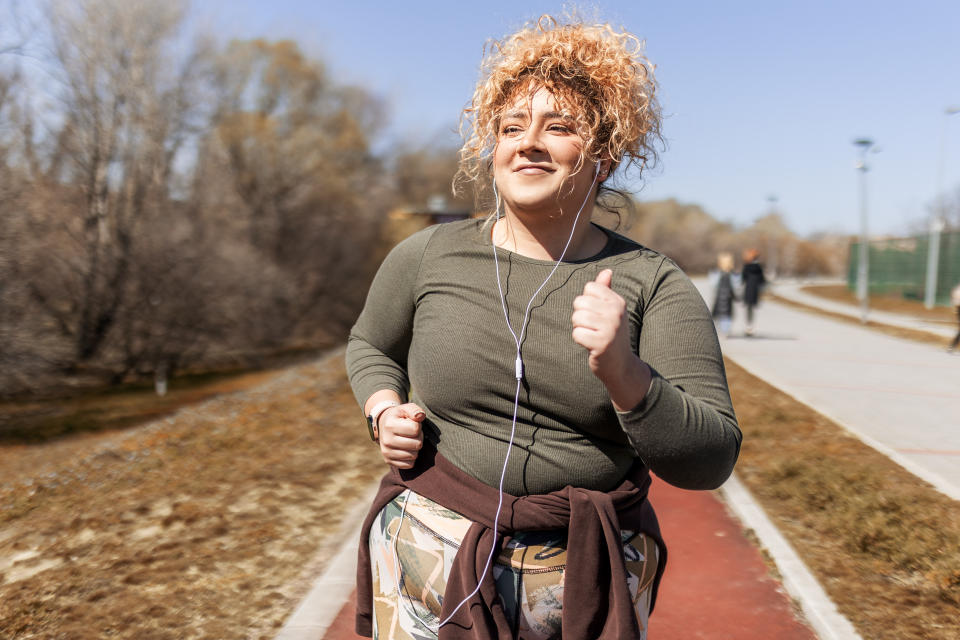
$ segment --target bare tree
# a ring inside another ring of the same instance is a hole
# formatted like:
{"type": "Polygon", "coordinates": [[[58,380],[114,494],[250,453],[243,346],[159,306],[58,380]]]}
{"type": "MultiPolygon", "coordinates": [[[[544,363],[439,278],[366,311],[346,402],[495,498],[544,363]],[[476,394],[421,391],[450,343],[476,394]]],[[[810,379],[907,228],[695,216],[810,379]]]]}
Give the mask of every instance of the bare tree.
{"type": "Polygon", "coordinates": [[[635,219],[627,221],[626,233],[643,244],[663,253],[675,261],[684,269],[693,273],[704,273],[715,266],[717,251],[729,249],[733,234],[731,227],[714,219],[698,205],[680,203],[672,199],[655,202],[637,203],[635,219]]]}
{"type": "Polygon", "coordinates": [[[385,193],[380,164],[370,151],[370,141],[382,121],[380,103],[363,90],[332,85],[320,64],[305,57],[293,42],[233,42],[221,56],[217,86],[220,96],[215,135],[208,149],[222,153],[233,190],[245,217],[251,245],[280,268],[291,288],[289,297],[276,296],[272,301],[272,313],[261,326],[261,339],[278,343],[339,333],[353,316],[366,288],[370,267],[369,253],[357,248],[371,245],[376,236],[379,217],[385,207],[385,193]]]}
{"type": "Polygon", "coordinates": [[[402,149],[391,158],[393,182],[393,200],[397,205],[424,208],[432,197],[441,196],[447,201],[450,208],[472,211],[474,204],[473,194],[465,192],[455,195],[451,193],[451,185],[458,166],[457,150],[452,148],[427,146],[418,148],[402,149]]]}
{"type": "Polygon", "coordinates": [[[718,252],[733,251],[737,256],[750,247],[761,252],[761,259],[773,274],[792,275],[837,275],[842,271],[846,252],[845,245],[847,241],[845,237],[822,235],[814,240],[805,240],[792,233],[778,213],[770,213],[761,217],[745,228],[740,228],[718,221],[698,205],[684,204],[671,200],[637,203],[635,219],[628,221],[626,233],[640,242],[667,255],[690,273],[701,274],[715,268],[718,252]]]}
{"type": "Polygon", "coordinates": [[[11,257],[21,238],[22,228],[15,215],[24,189],[24,181],[15,165],[18,131],[14,123],[17,118],[14,97],[21,84],[16,73],[0,70],[0,392],[24,387],[35,367],[36,361],[31,352],[34,346],[31,332],[27,331],[24,315],[26,295],[22,284],[15,275],[11,257]]]}
{"type": "MultiPolygon", "coordinates": [[[[123,306],[133,267],[138,226],[151,209],[164,206],[170,195],[175,159],[196,128],[196,112],[189,92],[197,83],[199,51],[182,58],[177,66],[171,46],[183,17],[183,5],[177,1],[128,3],[121,0],[54,1],[47,12],[53,52],[52,65],[62,80],[60,125],[41,174],[34,177],[44,185],[48,198],[41,208],[35,200],[29,211],[37,240],[18,265],[33,300],[72,345],[77,363],[90,362],[103,348],[123,306]]],[[[28,157],[35,157],[30,130],[24,132],[28,157]]]]}
{"type": "MultiPolygon", "coordinates": [[[[378,230],[395,192],[384,165],[369,149],[383,119],[380,102],[364,90],[332,84],[319,63],[306,58],[293,43],[234,42],[218,56],[199,43],[186,46],[180,32],[184,11],[182,1],[51,0],[46,17],[50,43],[47,70],[60,81],[55,94],[29,95],[14,73],[0,72],[0,364],[14,363],[0,374],[0,385],[25,386],[6,370],[29,371],[26,361],[45,372],[117,380],[154,374],[158,379],[190,364],[241,363],[244,357],[273,350],[323,345],[341,337],[357,313],[376,262],[378,230]],[[26,108],[42,101],[44,110],[26,108]]],[[[31,374],[22,376],[42,385],[53,379],[31,374]]]]}

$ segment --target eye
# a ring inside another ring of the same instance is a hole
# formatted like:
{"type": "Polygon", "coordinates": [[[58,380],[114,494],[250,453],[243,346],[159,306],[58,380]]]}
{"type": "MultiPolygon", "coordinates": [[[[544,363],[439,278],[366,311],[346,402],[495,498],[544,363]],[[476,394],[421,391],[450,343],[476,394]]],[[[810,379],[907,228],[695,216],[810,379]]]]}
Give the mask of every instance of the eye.
{"type": "Polygon", "coordinates": [[[500,134],[504,136],[509,136],[516,135],[522,132],[521,126],[516,125],[506,125],[501,128],[500,134]]]}
{"type": "Polygon", "coordinates": [[[565,124],[561,123],[554,123],[548,126],[548,131],[566,134],[570,134],[573,133],[573,129],[569,126],[565,124]]]}

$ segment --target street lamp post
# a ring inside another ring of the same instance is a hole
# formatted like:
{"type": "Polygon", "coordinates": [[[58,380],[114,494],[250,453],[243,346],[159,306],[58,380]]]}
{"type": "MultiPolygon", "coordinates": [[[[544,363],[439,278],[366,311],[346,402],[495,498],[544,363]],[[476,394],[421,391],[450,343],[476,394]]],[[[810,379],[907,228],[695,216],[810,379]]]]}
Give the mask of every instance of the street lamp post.
{"type": "Polygon", "coordinates": [[[943,188],[946,159],[947,131],[949,116],[960,113],[960,107],[953,106],[945,109],[941,130],[940,151],[937,175],[937,190],[935,195],[934,212],[929,229],[929,234],[924,304],[929,309],[935,305],[941,233],[945,226],[945,196],[943,188]]]}
{"type": "Polygon", "coordinates": [[[869,276],[868,253],[868,218],[866,173],[868,169],[866,162],[866,154],[874,145],[873,139],[865,138],[860,138],[853,141],[860,151],[860,158],[855,167],[860,173],[860,235],[858,263],[857,295],[861,305],[861,322],[865,324],[868,320],[869,308],[868,280],[869,276]]]}
{"type": "MultiPolygon", "coordinates": [[[[773,237],[768,239],[767,254],[768,254],[766,262],[769,273],[774,280],[778,272],[779,264],[779,227],[773,227],[773,237]]],[[[778,197],[775,195],[770,195],[766,198],[769,204],[769,215],[774,216],[777,212],[777,207],[778,197]]]]}

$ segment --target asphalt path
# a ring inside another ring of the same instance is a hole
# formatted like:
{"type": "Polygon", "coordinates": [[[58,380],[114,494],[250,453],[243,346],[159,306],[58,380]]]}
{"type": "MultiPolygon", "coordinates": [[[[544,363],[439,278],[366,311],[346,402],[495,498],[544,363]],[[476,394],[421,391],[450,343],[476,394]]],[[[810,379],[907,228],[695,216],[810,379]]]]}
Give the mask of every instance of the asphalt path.
{"type": "MultiPolygon", "coordinates": [[[[654,478],[650,499],[656,508],[668,549],[668,561],[655,609],[649,623],[649,638],[668,640],[814,640],[862,640],[854,631],[847,632],[843,626],[830,627],[820,635],[798,614],[776,576],[771,575],[761,552],[745,534],[742,523],[732,516],[715,494],[705,491],[683,491],[654,478]]],[[[354,632],[355,594],[352,590],[353,568],[352,563],[343,580],[318,581],[314,589],[315,597],[309,597],[275,640],[362,640],[354,632]],[[325,606],[331,610],[322,623],[315,622],[320,608],[325,606]]],[[[353,546],[344,557],[355,558],[353,546]]]]}
{"type": "MultiPolygon", "coordinates": [[[[732,336],[720,338],[724,354],[745,369],[829,417],[947,495],[960,501],[960,355],[947,354],[944,348],[888,335],[766,300],[757,310],[756,333],[751,338],[744,335],[745,309],[735,308],[732,336]]],[[[712,291],[704,279],[696,282],[706,300],[712,300],[712,291]]],[[[792,286],[773,290],[785,297],[791,295],[792,286]]]]}

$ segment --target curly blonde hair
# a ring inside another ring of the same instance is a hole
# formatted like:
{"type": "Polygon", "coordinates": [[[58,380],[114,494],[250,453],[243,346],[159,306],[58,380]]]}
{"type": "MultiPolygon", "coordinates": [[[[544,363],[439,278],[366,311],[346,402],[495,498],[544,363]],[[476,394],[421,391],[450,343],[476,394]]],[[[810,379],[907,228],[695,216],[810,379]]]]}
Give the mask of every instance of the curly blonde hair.
{"type": "Polygon", "coordinates": [[[470,103],[461,114],[460,130],[464,139],[454,189],[464,182],[477,181],[489,170],[489,160],[497,142],[499,123],[505,109],[512,105],[519,92],[546,88],[563,104],[573,111],[577,133],[584,139],[584,155],[593,161],[608,159],[612,160],[611,172],[625,160],[642,170],[656,162],[656,147],[660,142],[660,108],[655,96],[656,86],[654,67],[643,53],[643,43],[630,33],[616,30],[608,24],[561,23],[546,14],[535,22],[502,40],[491,42],[481,67],[481,76],[470,103]]]}

